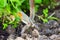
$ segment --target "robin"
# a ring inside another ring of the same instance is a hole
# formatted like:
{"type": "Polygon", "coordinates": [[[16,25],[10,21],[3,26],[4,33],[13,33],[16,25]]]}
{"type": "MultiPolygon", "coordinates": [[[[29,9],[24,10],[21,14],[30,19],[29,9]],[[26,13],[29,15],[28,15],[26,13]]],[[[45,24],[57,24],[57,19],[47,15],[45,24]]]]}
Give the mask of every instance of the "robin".
{"type": "Polygon", "coordinates": [[[18,16],[20,16],[21,21],[26,24],[22,29],[21,33],[24,33],[26,29],[28,29],[32,24],[32,27],[36,26],[34,27],[38,28],[38,26],[34,24],[32,20],[31,21],[30,17],[28,17],[23,11],[19,11],[21,12],[18,12],[18,16]]]}
{"type": "Polygon", "coordinates": [[[28,16],[22,11],[20,11],[19,13],[18,11],[18,16],[20,16],[21,21],[25,23],[25,24],[29,24],[30,22],[30,20],[28,16]]]}

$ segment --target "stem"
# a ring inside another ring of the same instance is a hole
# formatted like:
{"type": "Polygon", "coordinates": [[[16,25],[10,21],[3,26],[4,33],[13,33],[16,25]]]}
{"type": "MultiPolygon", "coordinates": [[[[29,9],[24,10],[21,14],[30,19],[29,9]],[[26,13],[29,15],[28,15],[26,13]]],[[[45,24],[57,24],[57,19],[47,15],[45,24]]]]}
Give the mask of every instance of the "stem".
{"type": "Polygon", "coordinates": [[[14,6],[13,2],[10,0],[13,7],[18,11],[20,10],[18,8],[14,6]]]}
{"type": "Polygon", "coordinates": [[[30,8],[30,17],[32,21],[34,21],[35,13],[34,2],[34,0],[29,0],[30,8]]]}
{"type": "Polygon", "coordinates": [[[55,13],[54,11],[48,18],[52,17],[55,13]]]}

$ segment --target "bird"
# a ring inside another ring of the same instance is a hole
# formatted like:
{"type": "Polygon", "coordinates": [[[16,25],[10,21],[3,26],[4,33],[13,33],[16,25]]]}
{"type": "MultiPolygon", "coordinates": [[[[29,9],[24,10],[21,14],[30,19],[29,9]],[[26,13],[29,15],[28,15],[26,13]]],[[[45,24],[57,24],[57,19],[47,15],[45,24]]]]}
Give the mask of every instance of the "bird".
{"type": "Polygon", "coordinates": [[[30,23],[30,19],[23,11],[20,11],[19,13],[18,11],[18,15],[23,23],[28,24],[30,23]]]}
{"type": "Polygon", "coordinates": [[[29,28],[31,24],[30,18],[22,11],[20,11],[19,13],[18,11],[18,16],[19,16],[22,22],[26,24],[22,29],[21,34],[25,32],[25,30],[29,28]]]}
{"type": "Polygon", "coordinates": [[[31,19],[31,18],[26,15],[23,11],[20,11],[17,13],[20,18],[22,22],[26,24],[22,29],[21,34],[25,32],[26,28],[27,30],[32,24],[32,27],[36,27],[38,30],[38,26],[34,24],[34,23],[31,19]]]}

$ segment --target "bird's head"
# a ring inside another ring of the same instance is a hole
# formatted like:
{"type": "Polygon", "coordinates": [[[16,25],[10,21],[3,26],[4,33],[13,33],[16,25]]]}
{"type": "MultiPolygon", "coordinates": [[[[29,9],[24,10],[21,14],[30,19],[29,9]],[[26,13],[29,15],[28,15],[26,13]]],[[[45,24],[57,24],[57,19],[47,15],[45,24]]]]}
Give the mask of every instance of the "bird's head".
{"type": "Polygon", "coordinates": [[[21,12],[16,13],[18,14],[18,15],[21,19],[21,21],[23,17],[21,12]]]}

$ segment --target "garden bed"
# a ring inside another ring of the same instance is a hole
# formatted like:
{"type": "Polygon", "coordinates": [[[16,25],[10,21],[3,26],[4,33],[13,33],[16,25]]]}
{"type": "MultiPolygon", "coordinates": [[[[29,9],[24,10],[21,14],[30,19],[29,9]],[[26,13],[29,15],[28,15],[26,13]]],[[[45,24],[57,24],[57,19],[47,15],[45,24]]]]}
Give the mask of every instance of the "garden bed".
{"type": "MultiPolygon", "coordinates": [[[[9,25],[9,26],[6,30],[2,30],[1,27],[2,29],[2,25],[0,25],[0,36],[0,40],[8,40],[6,39],[11,40],[60,40],[60,20],[56,21],[57,20],[50,20],[46,23],[45,24],[41,22],[43,21],[39,20],[39,18],[37,16],[35,17],[36,25],[38,25],[40,30],[38,30],[35,28],[32,29],[32,28],[27,29],[30,31],[26,31],[23,35],[20,34],[21,30],[21,26],[22,27],[26,24],[23,23],[19,24],[19,26],[15,29],[16,28],[11,28],[11,25],[9,25]]],[[[51,13],[55,12],[54,16],[60,18],[60,9],[58,8],[59,9],[54,9],[53,12],[49,13],[51,12],[48,13],[53,14],[51,13]]],[[[40,12],[39,10],[38,15],[40,12]]],[[[41,15],[41,14],[40,13],[40,15],[41,15]]],[[[1,23],[0,22],[0,24],[1,24],[1,23]]]]}

